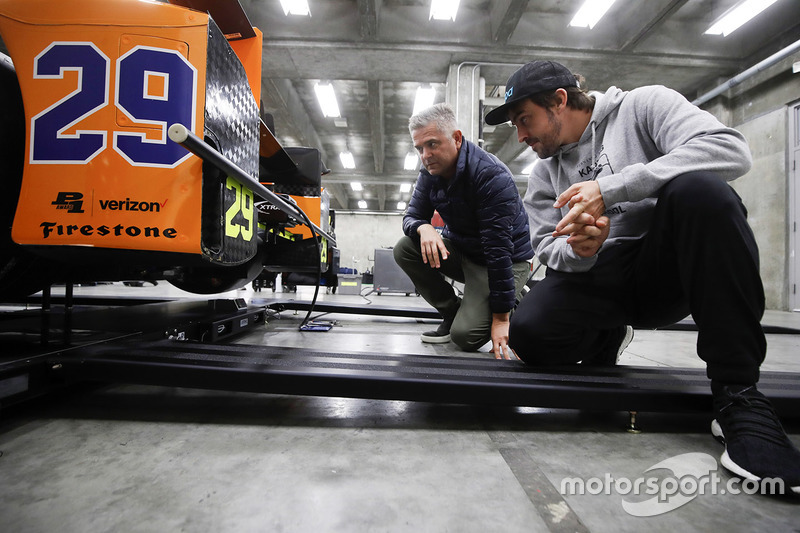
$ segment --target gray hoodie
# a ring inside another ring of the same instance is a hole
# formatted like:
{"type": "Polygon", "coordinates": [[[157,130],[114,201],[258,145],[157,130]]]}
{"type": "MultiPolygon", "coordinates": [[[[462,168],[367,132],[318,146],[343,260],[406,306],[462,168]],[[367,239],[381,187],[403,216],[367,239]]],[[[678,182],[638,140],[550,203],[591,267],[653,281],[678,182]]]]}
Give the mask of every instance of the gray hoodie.
{"type": "Polygon", "coordinates": [[[723,125],[711,114],[696,107],[677,92],[662,86],[647,86],[625,92],[613,86],[604,94],[598,96],[589,125],[577,143],[562,146],[558,154],[538,162],[530,175],[524,203],[529,219],[532,244],[540,261],[549,267],[563,272],[585,272],[597,262],[597,255],[587,258],[578,257],[566,242],[566,237],[551,237],[556,225],[569,211],[568,205],[558,210],[553,207],[554,199],[573,183],[597,179],[610,221],[610,234],[598,253],[618,243],[642,238],[648,230],[657,195],[661,187],[674,177],[692,171],[712,171],[725,181],[735,180],[750,169],[752,161],[746,141],[740,132],[723,125]]]}

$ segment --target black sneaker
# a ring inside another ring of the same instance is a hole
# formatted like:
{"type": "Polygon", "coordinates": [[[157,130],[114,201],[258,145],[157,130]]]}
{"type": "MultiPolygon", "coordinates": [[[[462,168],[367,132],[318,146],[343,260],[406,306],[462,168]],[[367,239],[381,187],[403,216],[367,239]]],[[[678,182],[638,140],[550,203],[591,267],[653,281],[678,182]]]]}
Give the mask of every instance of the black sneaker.
{"type": "Polygon", "coordinates": [[[610,331],[602,349],[598,354],[585,358],[581,363],[585,365],[602,366],[612,366],[616,365],[621,355],[634,338],[634,332],[633,327],[629,326],[621,326],[610,331]]]}
{"type": "Polygon", "coordinates": [[[769,400],[753,386],[719,386],[712,384],[714,395],[714,410],[716,418],[711,425],[712,435],[726,446],[720,461],[723,466],[737,476],[753,481],[759,481],[763,478],[779,479],[783,480],[785,492],[800,494],[800,452],[787,436],[769,400]]]}
{"type": "Polygon", "coordinates": [[[451,338],[450,333],[450,329],[454,319],[443,320],[435,331],[424,332],[421,336],[421,342],[437,344],[450,342],[451,338]]]}
{"type": "Polygon", "coordinates": [[[459,298],[455,303],[454,309],[449,317],[442,313],[443,318],[444,318],[436,330],[424,332],[421,336],[421,341],[426,343],[441,344],[451,342],[450,330],[460,307],[461,302],[459,298]]]}

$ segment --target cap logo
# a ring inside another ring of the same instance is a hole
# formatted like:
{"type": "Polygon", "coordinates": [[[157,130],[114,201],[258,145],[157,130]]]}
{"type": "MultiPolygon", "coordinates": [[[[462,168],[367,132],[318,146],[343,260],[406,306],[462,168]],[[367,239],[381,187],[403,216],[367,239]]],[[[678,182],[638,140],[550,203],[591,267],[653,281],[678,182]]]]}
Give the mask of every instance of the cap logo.
{"type": "Polygon", "coordinates": [[[506,91],[505,96],[505,100],[508,101],[508,99],[512,96],[514,88],[512,87],[506,91]]]}

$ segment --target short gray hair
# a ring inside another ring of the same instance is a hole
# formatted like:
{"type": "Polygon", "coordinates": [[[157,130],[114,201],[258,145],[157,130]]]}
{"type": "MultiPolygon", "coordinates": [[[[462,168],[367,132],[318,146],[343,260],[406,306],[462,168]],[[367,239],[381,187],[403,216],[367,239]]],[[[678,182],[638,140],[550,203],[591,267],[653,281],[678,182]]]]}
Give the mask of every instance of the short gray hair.
{"type": "Polygon", "coordinates": [[[435,124],[437,128],[440,132],[449,136],[458,129],[456,117],[452,108],[447,103],[440,103],[422,110],[409,118],[409,132],[413,135],[414,131],[426,127],[431,124],[435,124]]]}

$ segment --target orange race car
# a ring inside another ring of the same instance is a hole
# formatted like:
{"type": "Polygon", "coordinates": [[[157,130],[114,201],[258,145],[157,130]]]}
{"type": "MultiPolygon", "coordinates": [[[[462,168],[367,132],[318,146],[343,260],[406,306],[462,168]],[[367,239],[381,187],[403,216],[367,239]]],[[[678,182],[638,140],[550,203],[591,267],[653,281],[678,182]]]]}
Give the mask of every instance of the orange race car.
{"type": "Polygon", "coordinates": [[[0,94],[4,109],[0,123],[3,195],[0,199],[0,298],[31,294],[54,282],[166,279],[182,289],[198,293],[216,293],[243,286],[264,272],[295,270],[323,272],[329,268],[334,243],[326,193],[321,187],[321,176],[326,170],[315,148],[283,149],[259,115],[262,33],[250,25],[237,0],[172,0],[171,4],[147,0],[0,0],[0,34],[11,58],[0,53],[0,94]],[[171,126],[185,131],[180,144],[167,135],[171,126]]]}

